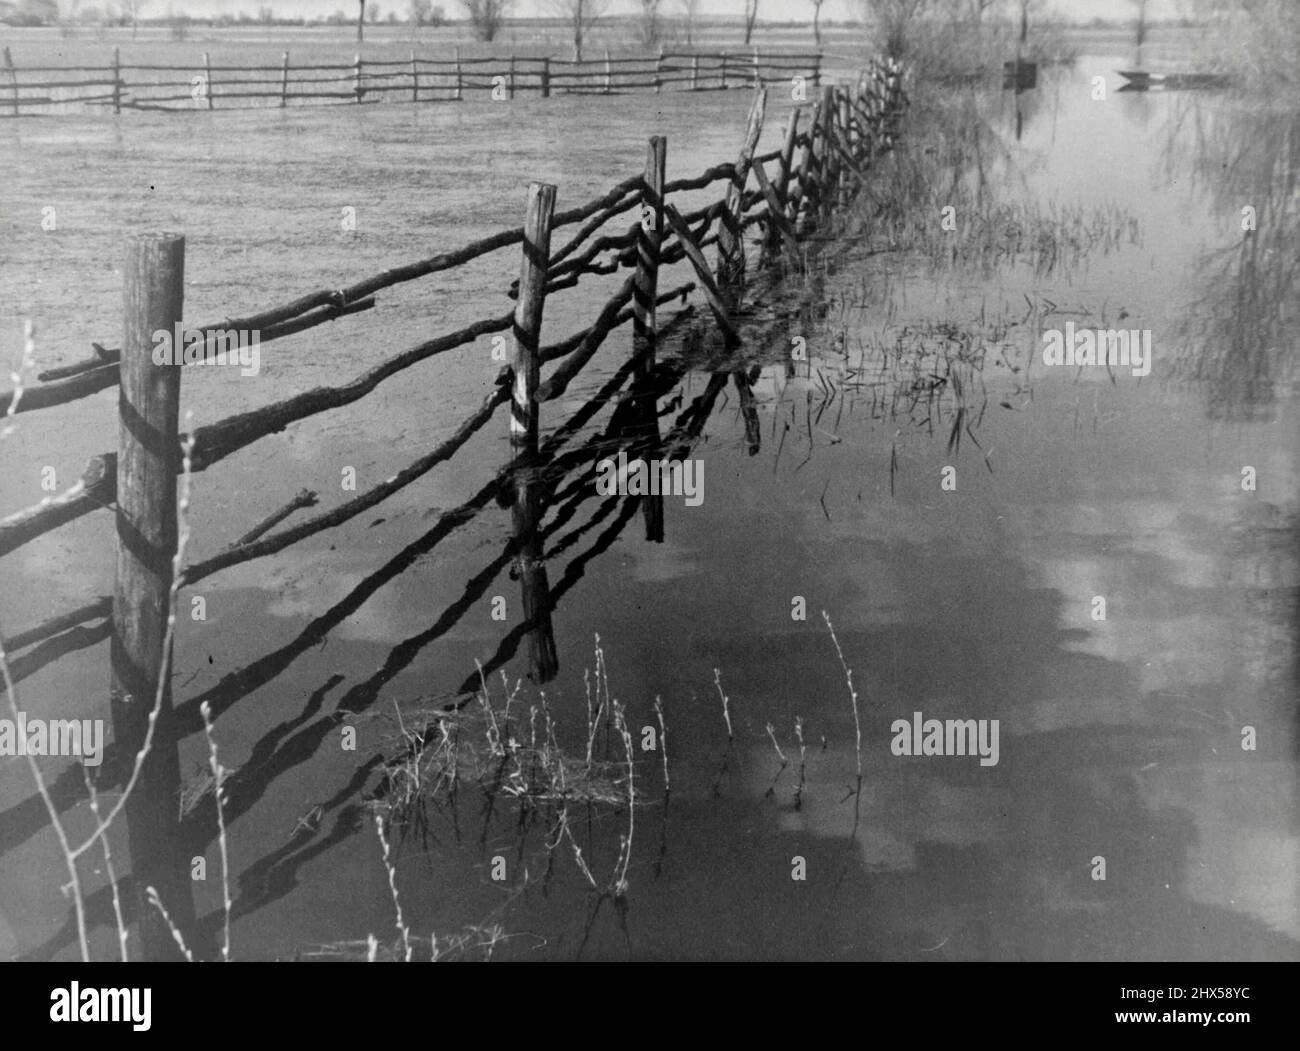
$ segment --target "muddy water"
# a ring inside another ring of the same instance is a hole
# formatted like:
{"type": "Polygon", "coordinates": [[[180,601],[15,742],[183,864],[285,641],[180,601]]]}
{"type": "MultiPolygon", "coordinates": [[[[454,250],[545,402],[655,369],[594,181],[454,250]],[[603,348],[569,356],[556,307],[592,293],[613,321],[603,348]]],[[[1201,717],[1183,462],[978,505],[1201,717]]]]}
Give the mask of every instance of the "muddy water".
{"type": "MultiPolygon", "coordinates": [[[[414,934],[467,954],[538,958],[1295,958],[1299,944],[1294,654],[1295,404],[1265,352],[1263,382],[1189,378],[1188,363],[1223,362],[1223,343],[1187,322],[1231,319],[1235,285],[1206,266],[1240,238],[1240,196],[1199,172],[1187,114],[1231,117],[1221,97],[1090,97],[1091,78],[1125,64],[1091,57],[1021,100],[1020,139],[1012,95],[981,97],[990,150],[973,163],[1013,203],[1124,212],[1138,227],[1047,269],[1020,257],[986,271],[847,236],[820,257],[809,283],[825,314],[780,331],[753,362],[756,428],[733,381],[716,401],[694,455],[704,462],[704,503],[665,500],[665,543],[647,543],[636,509],[587,503],[551,546],[559,675],[544,690],[562,748],[582,753],[587,716],[584,678],[598,633],[610,687],[637,733],[665,709],[671,794],[665,797],[659,752],[640,752],[627,896],[617,905],[591,891],[570,843],[502,797],[489,806],[476,788],[439,803],[394,848],[403,912],[414,934]],[[1115,324],[1152,332],[1151,374],[1044,366],[1041,331],[1115,324]],[[922,717],[999,721],[998,759],[894,755],[894,720],[922,717]],[[849,687],[821,611],[829,613],[858,695],[860,753],[849,687]],[[789,360],[790,333],[805,337],[811,361],[789,360]],[[797,720],[807,746],[799,805],[797,720]],[[1242,467],[1256,468],[1256,490],[1242,491],[1242,467]]],[[[482,484],[505,458],[504,421],[426,479],[338,532],[203,582],[208,620],[182,623],[174,690],[183,712],[211,699],[231,784],[236,956],[292,958],[320,944],[393,938],[392,900],[365,800],[407,717],[514,643],[519,584],[474,576],[502,554],[511,518],[495,504],[389,581],[373,575],[482,484]],[[358,730],[357,751],[340,749],[339,709],[358,730]],[[507,623],[492,620],[493,596],[506,597],[507,623]],[[261,675],[229,678],[260,658],[261,675]]],[[[156,225],[160,214],[191,235],[187,315],[217,316],[231,300],[254,308],[495,230],[532,175],[561,183],[561,208],[600,191],[640,164],[645,134],[685,119],[685,104],[665,99],[595,103],[568,135],[518,110],[383,109],[347,125],[311,113],[101,126],[66,121],[17,134],[20,215],[39,214],[55,167],[85,231],[54,243],[15,221],[6,284],[23,271],[19,310],[38,316],[51,362],[102,334],[120,283],[112,255],[122,229],[156,225]],[[358,235],[338,230],[338,209],[356,202],[358,235]],[[462,180],[467,150],[480,175],[462,180]]],[[[196,480],[194,557],[213,552],[304,485],[337,503],[340,468],[356,466],[362,489],[407,463],[465,414],[495,370],[483,345],[420,367],[366,402],[259,444],[196,480]]],[[[258,380],[212,374],[185,385],[198,422],[360,370],[388,350],[499,309],[514,259],[500,259],[387,296],[375,312],[266,349],[258,380]]],[[[0,767],[6,853],[0,862],[3,952],[40,957],[71,952],[56,857],[21,767],[0,767]]],[[[4,624],[25,624],[111,587],[110,540],[102,517],[66,528],[4,562],[4,624]]],[[[107,393],[78,408],[78,425],[32,413],[8,441],[5,461],[73,477],[87,454],[111,446],[113,402],[107,393]]],[[[107,714],[105,646],[78,653],[26,683],[26,709],[107,714]]],[[[728,154],[746,102],[715,97],[691,110],[698,134],[670,133],[670,177],[692,173],[728,154]]],[[[627,809],[593,803],[569,814],[585,863],[603,886],[617,863],[627,809]]],[[[631,337],[621,333],[561,403],[572,411],[615,371],[631,337]]],[[[549,337],[580,328],[595,300],[572,295],[548,312],[549,337]]],[[[695,370],[661,404],[691,405],[709,379],[695,370]]],[[[217,915],[219,885],[196,884],[200,914],[217,915]]],[[[187,774],[205,760],[197,733],[182,746],[187,774]]],[[[33,501],[6,477],[5,511],[33,501]]],[[[529,670],[519,655],[505,665],[512,682],[529,670]]],[[[542,703],[525,680],[517,704],[542,703]]]]}

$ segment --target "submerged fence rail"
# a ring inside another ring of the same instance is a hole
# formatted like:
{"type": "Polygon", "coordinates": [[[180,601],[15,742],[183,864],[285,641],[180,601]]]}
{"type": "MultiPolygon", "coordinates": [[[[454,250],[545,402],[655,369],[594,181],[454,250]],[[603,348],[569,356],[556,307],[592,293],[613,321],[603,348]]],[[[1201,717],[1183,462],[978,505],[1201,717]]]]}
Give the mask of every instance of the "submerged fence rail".
{"type": "MultiPolygon", "coordinates": [[[[759,225],[759,258],[770,263],[799,259],[802,241],[856,194],[876,160],[893,146],[906,97],[897,64],[876,61],[852,83],[822,87],[815,102],[792,108],[779,149],[758,155],[767,91],[757,87],[738,160],[674,182],[665,180],[666,138],[651,137],[644,170],[583,205],[556,213],[554,186],[531,184],[524,224],[444,253],[384,271],[341,289],[318,291],[253,315],[199,325],[183,324],[184,237],[173,233],[130,238],[124,268],[124,333],[120,350],[95,344],[93,357],[39,374],[37,386],[0,393],[0,415],[50,409],[114,386],[120,387],[118,448],[95,456],[72,488],[0,520],[0,556],[92,511],[113,509],[118,533],[114,594],[0,639],[16,683],[61,657],[112,638],[114,744],[134,753],[154,725],[142,698],[159,697],[160,725],[172,725],[168,613],[174,591],[227,568],[268,556],[356,517],[449,460],[508,403],[511,458],[479,492],[457,508],[441,513],[434,528],[290,646],[249,666],[248,682],[298,654],[387,580],[505,493],[511,516],[510,542],[466,590],[485,589],[503,564],[512,561],[521,586],[524,617],[486,670],[492,672],[527,638],[532,678],[545,683],[559,668],[549,615],[557,597],[574,584],[589,553],[576,556],[553,593],[545,567],[589,525],[547,550],[543,545],[591,494],[581,478],[553,493],[540,467],[559,480],[602,455],[596,442],[561,451],[627,382],[638,424],[628,450],[680,458],[698,438],[728,372],[716,372],[701,398],[661,437],[656,350],[692,307],[661,325],[656,308],[699,291],[722,344],[714,360],[733,358],[743,343],[740,318],[745,294],[747,230],[759,225]],[[177,476],[206,470],[240,449],[311,416],[352,404],[413,365],[486,336],[507,333],[505,360],[483,402],[443,440],[388,479],[330,509],[287,526],[281,523],[318,503],[317,493],[301,491],[226,548],[172,572],[178,545],[177,476]],[[516,245],[521,248],[517,280],[505,289],[514,307],[393,354],[343,383],[323,385],[182,434],[178,407],[185,367],[229,354],[231,333],[260,328],[262,343],[370,309],[381,291],[516,245]],[[596,394],[541,441],[541,407],[563,395],[614,329],[633,323],[632,356],[596,394]],[[551,345],[539,343],[547,297],[590,276],[625,272],[627,277],[586,327],[551,345]],[[672,198],[723,183],[722,196],[710,204],[684,212],[672,198]],[[157,364],[155,332],[187,334],[173,361],[157,364]],[[666,290],[658,286],[663,266],[688,264],[693,279],[666,290]],[[546,508],[559,507],[555,520],[543,527],[546,508]],[[626,228],[606,226],[633,211],[626,228]],[[716,261],[711,267],[704,250],[716,245],[716,261]]],[[[127,811],[127,827],[154,830],[175,826],[179,768],[173,749],[149,764],[127,811]]],[[[133,831],[131,865],[137,892],[155,885],[176,915],[193,917],[185,857],[138,848],[133,831]]],[[[358,704],[413,659],[420,647],[406,640],[377,674],[353,687],[343,705],[358,704]]],[[[611,526],[620,529],[640,503],[648,541],[663,540],[663,496],[634,497],[611,526]]],[[[141,898],[135,906],[148,956],[167,955],[173,939],[141,898]]]]}
{"type": "Polygon", "coordinates": [[[610,95],[649,90],[723,90],[802,78],[812,89],[822,86],[822,53],[742,51],[688,52],[663,50],[651,56],[611,57],[583,60],[515,56],[467,58],[421,57],[413,49],[408,59],[365,59],[358,53],[350,63],[294,65],[287,50],[276,65],[214,65],[206,51],[193,66],[123,63],[118,48],[104,66],[16,66],[6,46],[0,75],[0,115],[16,116],[68,105],[107,106],[119,113],[124,109],[174,111],[280,107],[303,104],[459,101],[478,91],[500,100],[529,95],[544,97],[563,94],[610,95]]]}

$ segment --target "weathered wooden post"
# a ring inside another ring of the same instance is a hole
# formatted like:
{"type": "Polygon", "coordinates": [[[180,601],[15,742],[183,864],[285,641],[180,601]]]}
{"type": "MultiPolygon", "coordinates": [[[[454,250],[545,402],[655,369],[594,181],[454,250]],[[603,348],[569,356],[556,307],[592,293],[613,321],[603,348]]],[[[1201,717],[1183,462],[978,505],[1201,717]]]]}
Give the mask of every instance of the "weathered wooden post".
{"type": "Polygon", "coordinates": [[[463,98],[463,92],[462,69],[460,58],[459,46],[455,50],[455,92],[454,99],[460,102],[463,98]]]}
{"type": "Polygon", "coordinates": [[[814,57],[814,66],[812,78],[812,87],[819,87],[821,78],[820,68],[821,64],[821,54],[817,53],[814,57]]]}
{"type": "Polygon", "coordinates": [[[508,88],[507,95],[509,99],[513,100],[515,96],[515,86],[516,80],[515,76],[516,64],[515,56],[512,53],[509,59],[508,74],[508,88]]]}
{"type": "Polygon", "coordinates": [[[821,105],[819,101],[814,104],[806,136],[807,141],[803,147],[800,158],[798,184],[793,217],[796,223],[796,229],[800,229],[800,214],[802,210],[805,225],[813,221],[811,209],[816,197],[816,136],[820,125],[821,105]]]}
{"type": "Polygon", "coordinates": [[[542,58],[541,81],[541,93],[543,98],[550,98],[550,81],[549,56],[542,58]]]}
{"type": "Polygon", "coordinates": [[[410,50],[410,69],[412,81],[412,102],[419,102],[419,81],[418,68],[416,56],[414,49],[410,50]]]}
{"type": "Polygon", "coordinates": [[[720,86],[724,91],[727,87],[727,52],[723,51],[720,56],[721,58],[720,86]]]}
{"type": "Polygon", "coordinates": [[[539,348],[550,251],[551,222],[556,194],[554,185],[532,183],[529,192],[518,295],[514,318],[512,359],[511,444],[515,460],[512,526],[516,546],[516,565],[521,584],[525,621],[529,626],[530,672],[537,683],[549,681],[557,673],[558,663],[551,623],[549,587],[538,529],[541,517],[537,459],[539,426],[539,410],[536,394],[540,378],[539,348]]]}
{"type": "Polygon", "coordinates": [[[691,90],[696,91],[699,87],[699,53],[692,54],[691,81],[691,90]]]}
{"type": "Polygon", "coordinates": [[[289,76],[289,53],[287,50],[282,53],[282,66],[280,108],[285,108],[287,103],[289,76]]]}
{"type": "Polygon", "coordinates": [[[654,93],[658,94],[661,92],[663,67],[665,56],[665,48],[661,43],[656,61],[654,79],[654,93]]]}
{"type": "MultiPolygon", "coordinates": [[[[634,390],[639,401],[641,427],[647,438],[653,438],[655,448],[659,443],[657,403],[648,386],[655,362],[657,274],[660,257],[664,217],[663,191],[666,171],[666,138],[654,135],[649,140],[641,199],[641,223],[638,229],[634,298],[634,352],[636,359],[634,390]]],[[[643,512],[647,541],[663,542],[663,495],[643,496],[643,512]]]]}
{"type": "Polygon", "coordinates": [[[759,51],[756,44],[752,50],[752,61],[755,85],[758,85],[762,83],[760,64],[759,51]]]}
{"type": "Polygon", "coordinates": [[[755,90],[747,122],[745,139],[736,163],[734,178],[728,183],[719,222],[718,235],[717,284],[725,299],[728,316],[735,316],[742,298],[746,263],[741,219],[744,209],[744,189],[747,182],[753,158],[762,130],[768,89],[760,85],[755,90]]]}
{"type": "Polygon", "coordinates": [[[354,59],[354,69],[353,73],[355,102],[359,104],[362,100],[363,93],[362,82],[363,64],[361,54],[357,53],[354,59]]]}
{"type": "Polygon", "coordinates": [[[160,691],[161,699],[151,747],[126,806],[136,913],[146,959],[175,958],[176,946],[157,910],[147,902],[146,887],[153,885],[178,928],[185,931],[195,920],[187,857],[180,836],[177,801],[181,783],[177,739],[170,698],[171,655],[164,649],[177,540],[178,421],[181,365],[154,365],[154,333],[166,332],[174,351],[183,308],[184,238],[176,234],[146,234],[129,240],[125,260],[125,323],[120,368],[116,527],[117,551],[113,612],[111,707],[115,742],[128,763],[143,745],[160,691]]]}
{"type": "Polygon", "coordinates": [[[821,134],[816,159],[818,174],[817,184],[819,193],[818,203],[822,212],[828,213],[833,201],[833,193],[837,172],[837,161],[833,147],[836,104],[833,85],[824,85],[821,90],[820,110],[821,122],[820,130],[821,134]]]}
{"type": "Polygon", "coordinates": [[[612,87],[612,70],[610,53],[607,48],[604,53],[604,84],[603,93],[607,95],[611,93],[612,87]]]}
{"type": "Polygon", "coordinates": [[[800,111],[798,107],[791,109],[781,153],[781,165],[775,188],[779,199],[783,205],[787,204],[787,196],[791,178],[794,152],[797,140],[800,111]]]}
{"type": "Polygon", "coordinates": [[[120,48],[115,47],[113,53],[113,63],[112,67],[113,75],[113,96],[112,98],[113,110],[115,114],[120,114],[121,102],[121,77],[120,48]]]}
{"type": "Polygon", "coordinates": [[[210,56],[208,52],[204,52],[203,57],[205,76],[205,96],[207,103],[207,108],[210,110],[214,109],[214,95],[210,56]]]}

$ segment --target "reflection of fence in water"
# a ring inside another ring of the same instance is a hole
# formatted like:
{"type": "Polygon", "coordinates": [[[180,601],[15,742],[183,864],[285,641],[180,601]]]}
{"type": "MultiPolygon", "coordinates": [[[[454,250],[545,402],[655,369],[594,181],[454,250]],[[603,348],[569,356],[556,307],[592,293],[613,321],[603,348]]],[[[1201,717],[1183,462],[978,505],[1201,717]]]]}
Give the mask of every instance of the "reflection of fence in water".
{"type": "MultiPolygon", "coordinates": [[[[662,497],[607,497],[588,522],[560,535],[595,490],[589,465],[622,449],[630,458],[680,459],[691,450],[729,378],[739,389],[748,433],[758,425],[747,373],[735,370],[745,277],[746,229],[762,224],[762,255],[772,261],[794,255],[801,240],[849,196],[873,159],[891,145],[904,99],[897,66],[875,64],[850,87],[824,87],[816,105],[792,110],[781,149],[756,156],[767,93],[757,90],[739,160],[675,182],[664,181],[666,139],[650,139],[646,170],[585,205],[555,215],[553,186],[532,185],[525,225],[416,263],[394,268],[342,290],[318,292],[253,316],[196,327],[201,332],[260,330],[265,343],[374,306],[376,292],[520,243],[523,249],[514,310],[408,348],[341,385],[320,387],[180,435],[178,413],[182,368],[154,365],[152,333],[191,331],[181,323],[184,239],[176,234],[132,238],[126,259],[125,336],[121,351],[96,345],[94,358],[42,374],[39,387],[0,395],[0,411],[25,412],[61,405],[115,385],[121,390],[119,450],[92,458],[80,482],[61,495],[0,520],[0,556],[74,519],[116,503],[118,554],[115,593],[3,640],[17,683],[66,654],[112,639],[114,741],[100,775],[124,783],[149,728],[150,711],[138,698],[160,698],[152,746],[126,810],[131,842],[133,911],[149,958],[174,952],[171,934],[144,902],[143,887],[155,885],[182,930],[195,922],[188,861],[211,836],[195,823],[202,811],[178,819],[179,741],[202,728],[196,713],[205,702],[217,716],[280,674],[372,596],[496,499],[511,506],[512,534],[505,548],[427,630],[396,645],[379,671],[351,688],[295,749],[274,748],[276,758],[231,776],[227,821],[248,810],[287,764],[302,761],[331,727],[372,704],[381,688],[456,623],[508,564],[520,580],[525,614],[481,671],[503,667],[527,637],[532,678],[545,683],[558,669],[549,611],[642,507],[648,540],[663,540],[662,497]],[[303,492],[223,551],[171,574],[177,546],[177,481],[184,443],[196,473],[298,420],[358,401],[390,377],[423,360],[511,328],[511,359],[480,406],[439,445],[382,483],[328,511],[291,526],[275,527],[317,498],[303,492]],[[167,618],[172,590],[237,564],[263,558],[351,519],[406,487],[454,454],[509,401],[512,460],[478,491],[306,627],[292,642],[230,675],[180,710],[171,707],[167,618]],[[659,268],[688,261],[722,337],[707,386],[661,435],[659,402],[689,368],[683,360],[656,363],[656,349],[689,321],[691,309],[657,325],[656,308],[697,288],[694,281],[660,292],[659,268]],[[587,275],[614,273],[632,270],[590,326],[553,345],[538,342],[546,298],[587,275]],[[612,331],[633,321],[633,353],[598,392],[541,441],[540,406],[561,397],[612,331]],[[682,215],[670,197],[721,182],[728,183],[722,200],[682,215]],[[612,520],[553,584],[546,565],[612,516],[612,520]],[[571,440],[615,397],[622,399],[605,431],[574,447],[571,440]],[[623,233],[601,233],[608,222],[632,210],[638,217],[623,233]],[[559,248],[551,248],[553,232],[578,223],[579,229],[559,248]],[[709,268],[702,249],[718,245],[717,268],[709,268]]],[[[0,849],[8,849],[43,828],[41,805],[30,800],[10,810],[0,849]]],[[[85,796],[76,771],[64,771],[51,792],[58,808],[67,810],[85,796]]],[[[476,669],[447,700],[450,708],[473,696],[481,674],[476,669]]],[[[332,680],[308,702],[311,714],[338,680],[332,680]]]]}

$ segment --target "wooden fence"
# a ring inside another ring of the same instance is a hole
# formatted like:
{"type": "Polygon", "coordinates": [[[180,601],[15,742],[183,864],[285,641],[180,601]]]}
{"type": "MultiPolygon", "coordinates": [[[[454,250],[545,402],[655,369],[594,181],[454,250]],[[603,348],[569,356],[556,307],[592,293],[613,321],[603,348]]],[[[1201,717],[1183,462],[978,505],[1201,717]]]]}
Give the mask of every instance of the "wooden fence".
{"type": "MultiPolygon", "coordinates": [[[[476,578],[485,590],[504,562],[514,563],[525,614],[513,637],[527,640],[532,678],[545,683],[559,667],[549,617],[558,594],[577,580],[570,572],[555,593],[547,577],[544,510],[557,507],[562,522],[592,493],[591,463],[609,451],[589,441],[573,449],[570,441],[628,383],[633,417],[627,458],[679,459],[691,449],[730,375],[746,398],[738,357],[745,339],[739,318],[748,280],[747,250],[772,274],[863,184],[873,163],[892,146],[906,98],[897,65],[879,61],[850,83],[823,87],[814,102],[792,109],[779,149],[757,156],[767,89],[757,88],[739,159],[674,182],[665,181],[666,138],[650,138],[645,169],[580,207],[555,212],[555,186],[532,184],[523,226],[361,280],[348,288],[315,292],[258,314],[204,325],[183,326],[184,237],[176,234],[143,235],[129,240],[125,259],[124,334],[121,350],[100,347],[85,361],[40,374],[35,387],[0,393],[0,415],[46,410],[114,386],[120,388],[118,449],[93,457],[76,486],[0,521],[0,557],[81,515],[114,508],[118,541],[114,593],[2,639],[13,681],[20,682],[63,655],[112,639],[114,749],[133,757],[156,717],[159,731],[127,810],[135,889],[155,885],[182,927],[193,916],[187,858],[158,838],[161,830],[176,829],[180,771],[175,747],[183,735],[171,708],[168,609],[174,592],[229,567],[261,559],[354,518],[446,462],[508,402],[511,460],[468,501],[440,516],[436,527],[292,645],[237,674],[243,689],[266,681],[393,576],[496,499],[511,506],[511,539],[505,553],[476,578]],[[177,478],[211,468],[231,454],[308,417],[355,403],[406,368],[491,334],[509,332],[509,358],[483,402],[444,440],[381,484],[292,526],[276,527],[318,499],[302,492],[231,545],[173,573],[178,543],[177,478]],[[516,245],[521,251],[512,309],[411,346],[338,385],[324,385],[181,434],[177,415],[184,368],[153,363],[157,330],[203,333],[193,363],[220,355],[219,335],[260,329],[263,344],[374,306],[378,292],[516,245]],[[663,436],[659,432],[660,404],[687,367],[656,363],[656,350],[692,308],[661,324],[656,308],[698,290],[707,305],[719,348],[707,389],[663,436]],[[589,326],[550,346],[538,341],[548,296],[588,275],[626,272],[626,278],[589,326]],[[541,441],[542,408],[561,398],[613,330],[633,323],[632,356],[593,397],[541,441]],[[726,188],[714,203],[683,213],[673,198],[721,184],[726,188]],[[688,263],[694,281],[660,289],[662,267],[688,263]],[[604,227],[630,211],[635,218],[623,231],[604,227]],[[716,245],[716,263],[710,267],[704,250],[716,245]],[[577,471],[562,489],[555,480],[577,471]]],[[[354,687],[338,706],[340,712],[361,710],[420,651],[406,640],[373,678],[354,687]]],[[[148,957],[172,952],[171,934],[139,897],[135,903],[148,957]]],[[[663,540],[662,497],[626,498],[621,523],[640,506],[648,540],[663,540]]],[[[457,698],[471,697],[480,673],[469,674],[457,698]]],[[[480,593],[469,587],[461,611],[480,593]]]]}
{"type": "Polygon", "coordinates": [[[365,59],[358,53],[351,63],[330,65],[292,64],[288,50],[275,66],[214,65],[208,52],[194,65],[126,64],[117,48],[105,66],[15,66],[8,47],[4,48],[0,87],[8,96],[0,105],[0,114],[11,117],[67,105],[105,106],[113,109],[176,110],[281,107],[302,104],[458,101],[477,91],[499,100],[528,95],[547,97],[560,94],[609,95],[640,91],[685,90],[721,90],[802,78],[811,89],[821,87],[821,53],[705,52],[661,52],[647,57],[611,57],[608,50],[601,59],[578,61],[541,57],[497,57],[461,58],[458,49],[452,58],[420,57],[412,50],[408,59],[365,59]]]}

